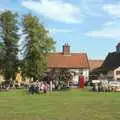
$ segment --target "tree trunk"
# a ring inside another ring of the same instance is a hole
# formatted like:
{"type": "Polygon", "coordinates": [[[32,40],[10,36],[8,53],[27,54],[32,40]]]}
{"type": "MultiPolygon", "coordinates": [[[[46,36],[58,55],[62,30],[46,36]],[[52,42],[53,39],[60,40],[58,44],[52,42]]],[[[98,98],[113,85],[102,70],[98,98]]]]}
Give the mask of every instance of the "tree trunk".
{"type": "Polygon", "coordinates": [[[52,85],[53,87],[52,83],[52,79],[50,82],[50,92],[52,92],[52,85]]]}

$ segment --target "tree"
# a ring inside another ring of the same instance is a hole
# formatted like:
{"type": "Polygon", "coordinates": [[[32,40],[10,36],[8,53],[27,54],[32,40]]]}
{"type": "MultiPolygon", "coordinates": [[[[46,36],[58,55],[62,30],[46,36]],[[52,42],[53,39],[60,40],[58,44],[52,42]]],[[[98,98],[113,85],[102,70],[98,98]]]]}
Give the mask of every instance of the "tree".
{"type": "Polygon", "coordinates": [[[73,76],[72,76],[71,72],[67,69],[63,68],[64,69],[60,69],[60,73],[59,76],[61,81],[67,82],[71,81],[73,76]]]}
{"type": "Polygon", "coordinates": [[[2,67],[4,59],[4,53],[5,55],[4,47],[3,43],[0,43],[0,67],[2,67]]]}
{"type": "Polygon", "coordinates": [[[43,74],[47,69],[47,56],[50,51],[54,50],[54,46],[55,42],[53,40],[48,34],[48,32],[43,25],[43,24],[40,23],[38,18],[35,16],[33,16],[30,14],[23,16],[23,33],[24,33],[26,37],[25,38],[26,43],[24,48],[24,61],[23,59],[24,66],[23,70],[26,76],[34,79],[35,80],[41,77],[43,74]]]}
{"type": "MultiPolygon", "coordinates": [[[[48,82],[53,82],[51,81],[56,82],[53,84],[57,84],[56,88],[60,90],[61,89],[65,89],[69,87],[69,83],[72,81],[73,77],[73,76],[69,69],[65,68],[60,68],[62,69],[53,69],[50,71],[49,72],[46,80],[50,81],[48,82]]],[[[52,89],[51,90],[52,92],[52,89]]]]}
{"type": "Polygon", "coordinates": [[[2,46],[4,46],[3,64],[3,73],[6,80],[8,81],[12,78],[13,79],[15,79],[15,74],[17,70],[18,65],[17,67],[18,56],[17,58],[18,50],[18,45],[17,45],[19,40],[18,29],[18,24],[17,17],[18,17],[16,13],[12,13],[11,11],[7,10],[0,13],[0,40],[2,44],[2,46]]]}

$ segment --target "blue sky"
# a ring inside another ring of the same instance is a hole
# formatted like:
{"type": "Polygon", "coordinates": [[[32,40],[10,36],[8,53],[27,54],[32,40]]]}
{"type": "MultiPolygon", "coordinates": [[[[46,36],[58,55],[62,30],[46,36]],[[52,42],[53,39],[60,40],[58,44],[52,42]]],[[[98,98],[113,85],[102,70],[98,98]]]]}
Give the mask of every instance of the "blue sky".
{"type": "Polygon", "coordinates": [[[50,35],[53,37],[56,42],[56,51],[61,51],[62,49],[62,45],[66,43],[69,43],[71,47],[71,51],[74,52],[85,52],[87,53],[89,58],[92,59],[104,59],[108,53],[109,52],[115,51],[115,47],[118,42],[120,42],[120,1],[118,0],[0,0],[0,10],[9,9],[15,12],[17,12],[21,15],[31,12],[35,15],[39,17],[41,22],[44,23],[45,27],[50,31],[50,35]]]}

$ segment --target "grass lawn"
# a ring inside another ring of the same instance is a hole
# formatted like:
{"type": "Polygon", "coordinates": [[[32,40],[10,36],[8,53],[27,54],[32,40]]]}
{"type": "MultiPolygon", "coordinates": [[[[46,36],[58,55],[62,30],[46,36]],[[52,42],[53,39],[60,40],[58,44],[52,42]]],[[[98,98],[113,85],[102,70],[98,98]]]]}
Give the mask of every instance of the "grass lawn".
{"type": "Polygon", "coordinates": [[[120,120],[120,93],[99,93],[77,90],[72,90],[64,92],[55,93],[43,95],[32,95],[26,94],[26,92],[22,90],[13,90],[15,91],[1,92],[0,93],[0,120],[120,120]]]}

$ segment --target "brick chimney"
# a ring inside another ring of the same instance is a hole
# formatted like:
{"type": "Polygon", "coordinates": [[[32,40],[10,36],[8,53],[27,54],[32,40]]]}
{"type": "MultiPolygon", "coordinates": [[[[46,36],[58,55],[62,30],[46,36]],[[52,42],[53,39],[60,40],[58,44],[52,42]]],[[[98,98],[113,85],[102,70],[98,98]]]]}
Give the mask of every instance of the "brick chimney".
{"type": "Polygon", "coordinates": [[[68,43],[64,45],[63,46],[63,54],[66,55],[70,55],[70,45],[69,47],[68,43]]]}

